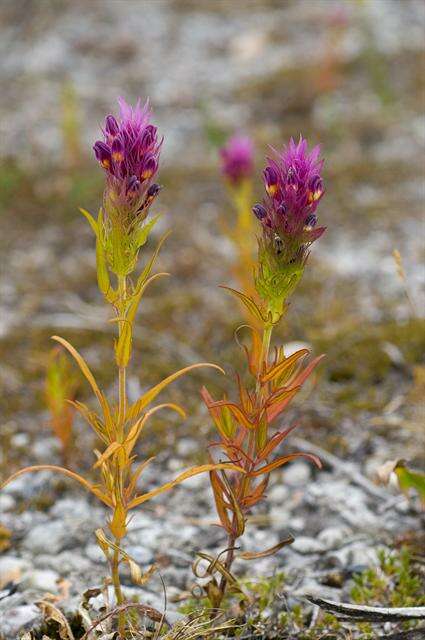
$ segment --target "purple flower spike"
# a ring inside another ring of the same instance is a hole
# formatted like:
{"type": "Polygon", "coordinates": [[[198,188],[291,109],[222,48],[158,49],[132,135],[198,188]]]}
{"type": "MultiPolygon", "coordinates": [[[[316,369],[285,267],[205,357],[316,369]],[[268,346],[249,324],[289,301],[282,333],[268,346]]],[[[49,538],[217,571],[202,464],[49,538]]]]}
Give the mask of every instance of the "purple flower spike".
{"type": "Polygon", "coordinates": [[[127,104],[123,98],[119,98],[120,118],[115,118],[112,114],[106,117],[103,132],[105,141],[97,141],[94,146],[95,156],[105,171],[107,176],[106,196],[112,199],[115,206],[120,210],[126,210],[127,214],[132,210],[136,211],[144,199],[157,171],[160,151],[162,140],[158,141],[157,128],[150,123],[151,112],[147,101],[142,108],[140,98],[134,107],[127,104]]]}
{"type": "Polygon", "coordinates": [[[260,219],[266,236],[274,239],[278,236],[288,251],[293,253],[300,250],[306,255],[308,246],[322,235],[325,227],[316,227],[317,221],[316,210],[324,191],[321,173],[323,162],[320,158],[320,149],[318,145],[308,153],[307,141],[301,137],[296,144],[292,138],[281,154],[276,153],[275,157],[270,160],[263,173],[265,189],[267,194],[263,204],[266,212],[260,219]]]}
{"type": "Polygon", "coordinates": [[[237,184],[252,175],[254,167],[254,153],[253,142],[248,136],[238,135],[234,135],[229,139],[224,147],[220,149],[222,174],[233,184],[237,184]]]}

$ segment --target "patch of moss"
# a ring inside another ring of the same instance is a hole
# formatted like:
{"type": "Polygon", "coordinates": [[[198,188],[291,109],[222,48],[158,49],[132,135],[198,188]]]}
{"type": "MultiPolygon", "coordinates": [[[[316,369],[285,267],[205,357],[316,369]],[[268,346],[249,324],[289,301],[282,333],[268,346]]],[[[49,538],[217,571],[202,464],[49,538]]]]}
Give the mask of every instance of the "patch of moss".
{"type": "Polygon", "coordinates": [[[370,567],[354,578],[354,585],[351,590],[351,597],[355,603],[382,606],[398,607],[425,606],[425,577],[419,572],[417,564],[409,549],[405,547],[398,552],[379,551],[378,555],[379,563],[378,567],[370,567]]]}

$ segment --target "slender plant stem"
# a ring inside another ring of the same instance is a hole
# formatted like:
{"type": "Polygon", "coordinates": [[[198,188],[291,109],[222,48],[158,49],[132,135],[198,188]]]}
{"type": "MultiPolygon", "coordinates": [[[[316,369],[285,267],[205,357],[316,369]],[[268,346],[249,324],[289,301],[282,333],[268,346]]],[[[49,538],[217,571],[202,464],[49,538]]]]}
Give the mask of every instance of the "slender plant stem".
{"type": "MultiPolygon", "coordinates": [[[[126,367],[120,366],[119,369],[119,403],[118,422],[119,434],[121,438],[124,433],[124,427],[126,408],[127,401],[126,396],[126,367]]],[[[123,313],[125,308],[126,292],[127,285],[126,284],[126,276],[120,276],[118,282],[120,313],[123,313]]],[[[123,330],[125,319],[119,320],[119,337],[123,330]]]]}
{"type": "MultiPolygon", "coordinates": [[[[116,604],[119,608],[124,602],[124,600],[120,581],[119,572],[119,550],[114,548],[113,557],[111,563],[111,568],[112,578],[115,594],[116,600],[116,604]]],[[[120,612],[118,615],[118,630],[120,637],[125,638],[125,612],[120,612]]],[[[119,546],[120,541],[116,539],[116,544],[119,546]]]]}
{"type": "MultiPolygon", "coordinates": [[[[126,366],[118,366],[118,408],[117,439],[121,442],[124,440],[125,432],[124,433],[127,401],[126,392],[126,366]]],[[[115,542],[118,548],[114,550],[112,562],[112,576],[116,599],[117,606],[123,605],[124,600],[119,576],[120,540],[117,538],[115,542]]],[[[119,337],[121,336],[124,326],[125,320],[124,316],[126,308],[127,285],[125,275],[118,278],[119,310],[121,318],[118,324],[119,337]]],[[[124,482],[123,471],[118,458],[115,461],[116,467],[116,485],[117,497],[121,505],[124,504],[123,488],[124,482]]],[[[125,638],[125,633],[126,617],[125,612],[120,612],[118,616],[118,630],[121,638],[125,638]]]]}
{"type": "MultiPolygon", "coordinates": [[[[271,324],[265,324],[263,331],[262,346],[259,359],[256,386],[256,394],[259,407],[262,400],[261,372],[263,363],[268,361],[268,356],[273,327],[271,324]]],[[[237,538],[234,533],[229,533],[227,543],[228,548],[224,564],[225,568],[230,572],[234,557],[234,549],[237,538]]],[[[245,476],[242,480],[238,500],[242,501],[250,485],[250,480],[245,476]]],[[[249,433],[248,454],[252,459],[253,456],[253,450],[255,447],[255,431],[253,430],[249,433]]],[[[221,594],[221,601],[224,597],[227,585],[227,578],[223,575],[221,579],[219,587],[221,594]]],[[[235,526],[235,517],[233,515],[232,528],[235,526]]]]}

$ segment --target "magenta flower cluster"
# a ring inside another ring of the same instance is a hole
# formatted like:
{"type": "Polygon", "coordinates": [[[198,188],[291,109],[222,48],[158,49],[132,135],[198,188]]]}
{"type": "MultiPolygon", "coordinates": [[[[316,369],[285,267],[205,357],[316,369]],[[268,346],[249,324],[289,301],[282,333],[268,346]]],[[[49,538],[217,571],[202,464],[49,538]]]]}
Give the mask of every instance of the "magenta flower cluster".
{"type": "Polygon", "coordinates": [[[254,149],[252,140],[247,136],[236,134],[229,138],[225,146],[220,149],[222,174],[233,184],[237,184],[252,175],[254,168],[254,149]]]}
{"type": "Polygon", "coordinates": [[[308,246],[324,233],[326,227],[317,227],[316,209],[324,191],[321,173],[323,162],[320,158],[320,147],[316,146],[308,153],[307,141],[300,136],[300,141],[296,144],[292,138],[281,154],[276,153],[275,159],[270,159],[263,173],[264,184],[267,195],[262,204],[258,204],[253,207],[253,212],[262,224],[266,234],[275,234],[283,241],[293,242],[298,240],[300,244],[308,246]]]}
{"type": "Polygon", "coordinates": [[[117,120],[112,114],[106,117],[103,130],[104,140],[96,141],[93,148],[97,159],[107,174],[107,189],[109,195],[117,206],[137,207],[151,191],[156,193],[159,189],[158,185],[153,185],[152,181],[157,171],[160,151],[162,140],[158,140],[157,128],[150,123],[151,112],[147,101],[142,108],[140,98],[134,108],[127,104],[123,98],[119,98],[120,116],[117,120]]]}

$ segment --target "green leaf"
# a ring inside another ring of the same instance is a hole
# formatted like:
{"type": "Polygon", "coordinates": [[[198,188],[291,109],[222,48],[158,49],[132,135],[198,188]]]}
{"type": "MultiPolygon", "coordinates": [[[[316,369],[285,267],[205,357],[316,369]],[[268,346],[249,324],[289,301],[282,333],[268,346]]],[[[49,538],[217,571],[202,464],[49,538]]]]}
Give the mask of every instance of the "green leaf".
{"type": "Polygon", "coordinates": [[[411,489],[415,490],[419,495],[421,502],[425,504],[425,474],[412,471],[406,467],[402,461],[400,461],[394,470],[397,476],[401,490],[406,493],[411,489]]]}
{"type": "Polygon", "coordinates": [[[267,322],[267,319],[263,317],[263,315],[260,309],[253,299],[238,291],[230,287],[224,285],[220,285],[220,287],[226,289],[240,300],[245,306],[252,315],[257,319],[263,322],[267,322]]]}
{"type": "MultiPolygon", "coordinates": [[[[82,208],[79,208],[79,210],[85,217],[89,223],[96,237],[98,237],[98,233],[99,229],[98,224],[92,215],[86,210],[82,208]]],[[[101,214],[101,210],[100,209],[99,215],[101,214]]]]}
{"type": "Polygon", "coordinates": [[[113,302],[114,298],[115,298],[113,289],[111,287],[107,265],[106,258],[103,246],[101,239],[97,236],[96,243],[96,257],[97,277],[98,285],[99,289],[104,296],[109,302],[113,302]]]}
{"type": "Polygon", "coordinates": [[[119,367],[126,367],[129,361],[131,353],[132,337],[132,326],[130,322],[126,319],[123,323],[118,341],[116,342],[115,349],[116,362],[119,367]]]}
{"type": "Polygon", "coordinates": [[[136,250],[143,246],[146,242],[149,234],[152,229],[158,220],[162,216],[159,214],[153,218],[141,228],[136,231],[135,238],[135,242],[136,250]]]}

